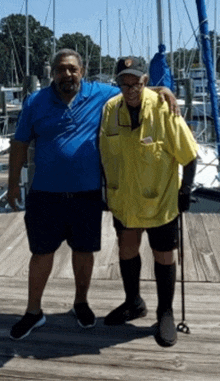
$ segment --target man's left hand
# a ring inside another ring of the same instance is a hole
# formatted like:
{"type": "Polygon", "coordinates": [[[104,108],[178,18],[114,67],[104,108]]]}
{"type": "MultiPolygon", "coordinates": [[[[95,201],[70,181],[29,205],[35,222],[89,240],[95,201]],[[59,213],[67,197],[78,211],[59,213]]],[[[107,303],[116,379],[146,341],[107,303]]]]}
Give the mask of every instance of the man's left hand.
{"type": "Polygon", "coordinates": [[[190,188],[186,186],[187,187],[181,187],[179,191],[178,198],[178,208],[180,213],[187,211],[190,208],[191,194],[190,188]]]}
{"type": "Polygon", "coordinates": [[[167,101],[169,108],[170,112],[173,112],[176,116],[180,116],[181,114],[179,106],[177,102],[176,98],[170,89],[166,87],[162,87],[158,93],[160,97],[160,101],[163,103],[165,101],[167,101]]]}

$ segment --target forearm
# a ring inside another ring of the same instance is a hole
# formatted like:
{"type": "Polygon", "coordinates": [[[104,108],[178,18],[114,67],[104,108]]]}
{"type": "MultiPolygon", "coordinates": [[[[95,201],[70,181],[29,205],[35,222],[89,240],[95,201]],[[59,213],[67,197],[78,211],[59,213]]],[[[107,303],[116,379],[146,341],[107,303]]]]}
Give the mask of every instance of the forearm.
{"type": "Polygon", "coordinates": [[[187,191],[190,192],[192,186],[196,171],[197,159],[196,159],[192,161],[187,165],[183,167],[183,174],[182,185],[181,187],[184,192],[184,189],[187,193],[187,191]]]}
{"type": "Polygon", "coordinates": [[[175,98],[175,96],[171,90],[167,87],[163,86],[148,86],[148,88],[158,93],[161,91],[163,91],[167,93],[172,94],[175,98]]]}
{"type": "Polygon", "coordinates": [[[8,187],[11,188],[18,186],[20,177],[20,174],[22,167],[27,160],[27,152],[29,144],[17,141],[13,140],[15,141],[11,141],[10,153],[9,164],[9,178],[8,187]]]}

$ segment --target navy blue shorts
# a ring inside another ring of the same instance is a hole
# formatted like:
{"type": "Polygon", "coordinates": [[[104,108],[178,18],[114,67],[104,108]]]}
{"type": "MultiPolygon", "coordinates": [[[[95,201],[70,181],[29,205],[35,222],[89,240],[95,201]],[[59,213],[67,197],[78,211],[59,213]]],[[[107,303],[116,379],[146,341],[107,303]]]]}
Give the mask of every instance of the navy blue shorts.
{"type": "Polygon", "coordinates": [[[30,190],[26,200],[26,206],[25,221],[30,250],[34,254],[48,254],[56,251],[65,239],[73,251],[86,252],[100,251],[101,235],[102,199],[101,191],[97,190],[93,191],[73,193],[58,193],[30,190]]]}
{"type": "MultiPolygon", "coordinates": [[[[177,248],[178,246],[178,217],[176,217],[176,218],[167,224],[158,227],[146,228],[137,228],[137,230],[144,231],[146,231],[148,235],[149,243],[152,250],[160,251],[163,252],[167,251],[171,251],[177,248]]],[[[129,230],[129,228],[124,227],[121,222],[114,217],[114,226],[116,230],[117,236],[119,235],[121,231],[125,230],[129,230]]],[[[136,228],[132,228],[133,231],[136,228]]]]}

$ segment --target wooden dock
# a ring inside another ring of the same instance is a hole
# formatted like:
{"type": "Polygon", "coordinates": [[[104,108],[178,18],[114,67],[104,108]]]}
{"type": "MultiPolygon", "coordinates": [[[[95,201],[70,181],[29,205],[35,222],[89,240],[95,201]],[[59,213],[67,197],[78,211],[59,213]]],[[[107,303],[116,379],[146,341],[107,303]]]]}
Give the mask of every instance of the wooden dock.
{"type": "MultiPolygon", "coordinates": [[[[153,261],[146,234],[143,234],[141,249],[142,266],[141,279],[141,293],[147,304],[149,312],[145,318],[137,319],[122,326],[108,327],[103,324],[103,319],[106,314],[124,300],[124,296],[118,263],[118,252],[116,236],[112,224],[112,214],[106,211],[103,216],[102,251],[95,253],[95,264],[89,296],[89,303],[98,317],[96,328],[85,330],[79,328],[71,311],[74,294],[74,283],[71,265],[71,254],[66,242],[62,244],[55,256],[54,266],[43,297],[43,308],[47,318],[46,324],[21,342],[11,341],[8,336],[10,328],[25,311],[27,298],[28,263],[30,256],[23,220],[24,212],[0,214],[0,303],[1,307],[0,318],[0,380],[44,380],[111,381],[115,380],[126,381],[215,381],[220,380],[220,257],[220,215],[207,213],[184,213],[184,243],[185,265],[186,316],[191,334],[178,333],[178,342],[173,348],[162,348],[157,345],[154,338],[156,316],[155,312],[157,303],[153,267],[153,261]]],[[[180,266],[178,266],[177,282],[174,305],[176,323],[181,322],[181,295],[180,266]]]]}

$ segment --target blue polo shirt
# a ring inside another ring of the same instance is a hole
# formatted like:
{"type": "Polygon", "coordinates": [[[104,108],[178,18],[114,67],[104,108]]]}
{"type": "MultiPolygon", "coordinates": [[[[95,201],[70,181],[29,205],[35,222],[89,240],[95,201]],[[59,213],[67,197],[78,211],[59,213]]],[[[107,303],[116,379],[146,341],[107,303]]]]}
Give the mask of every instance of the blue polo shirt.
{"type": "Polygon", "coordinates": [[[15,140],[25,142],[30,142],[33,138],[36,142],[35,151],[35,163],[36,167],[32,185],[33,189],[38,190],[54,192],[77,192],[82,191],[95,190],[100,188],[100,160],[98,142],[99,129],[102,113],[102,109],[107,100],[120,92],[117,87],[95,82],[89,83],[82,80],[81,87],[74,100],[70,105],[65,104],[58,95],[53,84],[52,85],[37,92],[32,93],[26,100],[19,118],[15,135],[15,140]]]}

